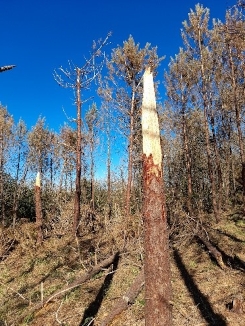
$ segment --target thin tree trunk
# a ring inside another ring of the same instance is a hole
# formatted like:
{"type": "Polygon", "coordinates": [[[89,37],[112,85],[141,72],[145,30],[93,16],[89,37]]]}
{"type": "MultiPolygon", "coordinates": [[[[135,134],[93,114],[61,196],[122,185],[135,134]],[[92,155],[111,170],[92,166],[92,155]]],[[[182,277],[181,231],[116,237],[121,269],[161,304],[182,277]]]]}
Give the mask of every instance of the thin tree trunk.
{"type": "Polygon", "coordinates": [[[200,28],[199,31],[199,48],[201,60],[201,64],[202,86],[202,92],[204,111],[204,121],[205,133],[206,147],[208,166],[208,172],[211,186],[212,198],[212,202],[214,214],[217,223],[219,220],[219,209],[218,211],[219,204],[217,204],[216,186],[215,183],[214,173],[211,156],[210,135],[209,130],[208,115],[208,111],[209,105],[207,95],[208,94],[207,89],[205,72],[204,65],[202,50],[202,46],[200,32],[200,28]]]}
{"type": "Polygon", "coordinates": [[[15,228],[15,226],[17,218],[18,201],[19,195],[19,186],[18,184],[19,180],[20,162],[21,155],[20,154],[20,144],[18,147],[18,154],[16,170],[16,176],[15,181],[16,179],[16,185],[15,190],[13,196],[13,228],[15,228]]]}
{"type": "Polygon", "coordinates": [[[2,224],[4,227],[5,223],[5,208],[4,191],[4,170],[3,172],[4,164],[4,153],[3,146],[4,148],[3,141],[3,130],[1,130],[0,139],[0,192],[1,210],[1,214],[2,224]]]}
{"type": "Polygon", "coordinates": [[[232,85],[233,97],[233,106],[235,110],[235,118],[237,129],[238,135],[238,139],[240,155],[242,171],[242,176],[243,196],[243,209],[245,215],[245,159],[244,150],[243,137],[241,125],[241,113],[238,106],[237,97],[237,87],[235,75],[234,64],[232,57],[232,50],[230,46],[230,44],[228,44],[229,61],[231,70],[232,85]]]}
{"type": "MultiPolygon", "coordinates": [[[[187,208],[190,215],[192,214],[192,199],[193,195],[192,184],[191,162],[191,158],[189,146],[189,142],[187,130],[185,115],[185,104],[183,104],[182,111],[182,122],[183,138],[184,152],[185,158],[185,162],[187,174],[187,189],[188,193],[187,200],[187,208]]],[[[183,96],[182,99],[183,101],[183,96]]]]}
{"type": "Polygon", "coordinates": [[[91,208],[94,213],[95,207],[95,199],[94,182],[94,154],[93,156],[94,148],[94,143],[93,145],[94,139],[94,135],[92,135],[91,140],[92,144],[91,142],[91,169],[90,173],[91,181],[91,208]]]}
{"type": "Polygon", "coordinates": [[[21,193],[22,187],[25,182],[27,173],[28,171],[28,167],[26,167],[24,171],[24,173],[22,178],[19,183],[18,179],[19,180],[18,172],[17,174],[16,181],[16,188],[14,193],[13,204],[13,228],[15,228],[16,223],[17,219],[17,215],[18,209],[19,200],[21,193]]]}
{"type": "Polygon", "coordinates": [[[108,218],[111,219],[112,213],[111,195],[111,156],[110,139],[110,127],[108,127],[107,132],[107,196],[108,214],[108,218]]]}
{"type": "Polygon", "coordinates": [[[144,83],[144,88],[142,108],[142,124],[143,146],[143,191],[144,197],[143,208],[144,230],[145,262],[144,268],[145,278],[145,326],[155,326],[172,325],[172,308],[171,304],[172,296],[169,253],[168,235],[166,215],[164,204],[162,157],[158,116],[157,116],[155,95],[153,79],[153,75],[150,68],[146,68],[143,79],[144,83]]]}
{"type": "Polygon", "coordinates": [[[81,93],[80,76],[81,72],[79,68],[77,68],[76,71],[77,75],[76,90],[76,99],[77,115],[76,119],[77,127],[77,131],[76,158],[76,188],[75,192],[74,209],[74,216],[73,231],[74,235],[76,235],[80,218],[80,211],[81,189],[81,129],[82,125],[81,118],[81,93]]]}
{"type": "Polygon", "coordinates": [[[135,83],[134,81],[132,96],[131,102],[130,117],[130,132],[129,136],[128,161],[128,178],[127,182],[126,201],[126,216],[128,219],[130,212],[130,206],[131,202],[130,199],[132,183],[133,165],[133,144],[134,138],[133,140],[134,123],[134,119],[135,91],[135,83]]]}
{"type": "Polygon", "coordinates": [[[211,123],[212,137],[214,149],[216,164],[217,173],[218,177],[218,188],[217,186],[218,197],[219,197],[217,205],[218,205],[218,212],[220,209],[220,204],[221,206],[223,196],[222,195],[223,183],[223,179],[221,167],[220,156],[218,150],[217,137],[216,137],[214,117],[213,112],[211,112],[211,123]]]}
{"type": "Polygon", "coordinates": [[[43,241],[42,222],[42,213],[41,194],[41,188],[40,173],[38,172],[37,174],[35,188],[35,202],[36,218],[37,236],[37,243],[39,243],[39,244],[43,241]]]}

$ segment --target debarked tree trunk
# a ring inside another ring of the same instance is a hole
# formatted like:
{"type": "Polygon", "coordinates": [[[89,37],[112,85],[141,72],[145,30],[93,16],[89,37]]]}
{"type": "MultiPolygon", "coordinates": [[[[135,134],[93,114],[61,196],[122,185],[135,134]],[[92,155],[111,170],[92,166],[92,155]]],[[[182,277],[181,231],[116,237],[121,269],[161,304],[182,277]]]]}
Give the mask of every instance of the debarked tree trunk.
{"type": "Polygon", "coordinates": [[[143,209],[144,231],[145,260],[144,262],[145,284],[145,326],[155,326],[172,325],[172,304],[171,306],[172,295],[169,254],[168,233],[164,202],[165,198],[164,194],[162,156],[158,115],[157,116],[155,93],[153,79],[153,75],[150,68],[147,68],[143,77],[144,90],[142,108],[142,123],[143,145],[143,188],[144,198],[143,209]]]}

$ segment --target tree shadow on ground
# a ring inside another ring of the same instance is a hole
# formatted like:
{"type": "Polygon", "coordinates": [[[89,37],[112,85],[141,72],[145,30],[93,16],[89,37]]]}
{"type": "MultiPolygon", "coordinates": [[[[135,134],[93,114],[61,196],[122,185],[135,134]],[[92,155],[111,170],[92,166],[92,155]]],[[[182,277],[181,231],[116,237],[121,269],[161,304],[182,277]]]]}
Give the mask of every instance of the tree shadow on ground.
{"type": "Polygon", "coordinates": [[[98,292],[96,297],[93,302],[92,301],[86,310],[85,309],[84,315],[81,322],[80,322],[79,326],[84,326],[88,325],[93,326],[94,324],[93,320],[97,314],[99,310],[104,297],[110,286],[112,282],[114,276],[114,272],[117,270],[119,261],[119,253],[115,258],[113,262],[113,272],[110,273],[106,276],[102,285],[98,292]]]}
{"type": "Polygon", "coordinates": [[[185,284],[193,299],[201,314],[206,321],[208,326],[227,326],[226,322],[222,316],[214,312],[214,311],[210,303],[204,294],[200,291],[198,287],[189,273],[182,260],[180,255],[177,250],[174,250],[174,258],[177,266],[185,283],[185,284]]]}
{"type": "Polygon", "coordinates": [[[232,240],[236,242],[238,242],[243,243],[244,241],[240,239],[239,239],[236,237],[222,230],[216,229],[216,231],[223,235],[227,236],[228,237],[232,240]]]}

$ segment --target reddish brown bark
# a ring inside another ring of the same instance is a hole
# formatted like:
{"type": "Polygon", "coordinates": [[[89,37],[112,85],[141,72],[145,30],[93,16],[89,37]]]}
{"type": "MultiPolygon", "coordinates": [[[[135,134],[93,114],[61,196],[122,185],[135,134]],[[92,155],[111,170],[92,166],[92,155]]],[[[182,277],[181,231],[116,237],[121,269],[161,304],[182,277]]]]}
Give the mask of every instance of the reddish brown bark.
{"type": "Polygon", "coordinates": [[[154,165],[153,158],[152,156],[147,157],[144,154],[143,163],[144,189],[144,206],[145,250],[145,290],[146,312],[146,326],[159,325],[171,325],[172,307],[170,303],[172,298],[172,293],[170,279],[169,252],[168,245],[168,235],[166,217],[164,209],[164,198],[162,172],[158,165],[154,165]]]}

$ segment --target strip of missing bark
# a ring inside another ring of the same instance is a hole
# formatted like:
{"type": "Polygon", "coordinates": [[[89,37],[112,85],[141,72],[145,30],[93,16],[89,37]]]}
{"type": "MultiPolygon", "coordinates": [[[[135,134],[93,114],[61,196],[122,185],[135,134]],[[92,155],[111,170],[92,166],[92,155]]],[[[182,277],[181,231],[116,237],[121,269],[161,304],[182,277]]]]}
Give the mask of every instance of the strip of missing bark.
{"type": "Polygon", "coordinates": [[[155,89],[154,91],[153,74],[148,66],[145,71],[143,78],[144,88],[144,93],[142,107],[142,123],[143,145],[143,152],[148,158],[151,154],[154,161],[153,163],[161,169],[162,161],[162,156],[160,140],[160,135],[158,118],[156,108],[155,89]]]}

